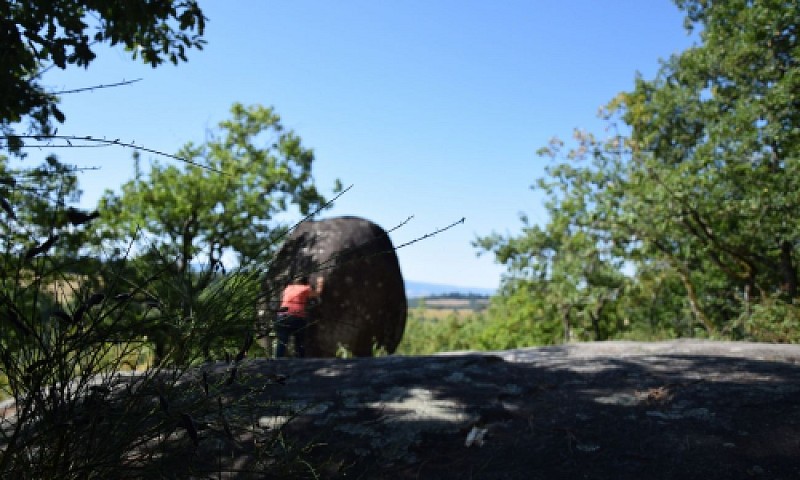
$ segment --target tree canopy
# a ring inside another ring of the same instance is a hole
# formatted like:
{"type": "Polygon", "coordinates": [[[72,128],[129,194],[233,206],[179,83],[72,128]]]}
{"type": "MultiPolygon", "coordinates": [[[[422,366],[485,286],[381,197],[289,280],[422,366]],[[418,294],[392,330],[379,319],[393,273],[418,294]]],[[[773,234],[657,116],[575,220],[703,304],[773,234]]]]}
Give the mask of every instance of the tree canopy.
{"type": "Polygon", "coordinates": [[[322,207],[325,201],[314,186],[312,173],[313,151],[303,146],[300,138],[281,124],[279,115],[271,108],[236,104],[231,109],[232,118],[219,123],[220,134],[214,134],[203,145],[187,144],[175,155],[187,161],[179,164],[154,162],[147,174],[137,167],[136,178],[122,185],[120,194],[108,190],[100,204],[101,221],[98,225],[106,237],[123,244],[140,239],[158,251],[160,256],[176,261],[182,271],[188,271],[192,263],[201,262],[213,269],[220,265],[224,254],[234,255],[239,263],[264,261],[277,245],[277,235],[286,230],[274,217],[294,205],[302,215],[322,207]]]}
{"type": "MultiPolygon", "coordinates": [[[[549,195],[550,220],[545,227],[526,226],[520,236],[489,236],[476,243],[509,267],[506,284],[530,284],[529,301],[552,305],[582,305],[582,309],[572,311],[572,323],[615,325],[616,336],[636,325],[670,335],[704,334],[789,341],[800,338],[798,327],[787,326],[798,317],[793,303],[798,299],[797,261],[800,226],[795,217],[800,205],[800,109],[800,47],[796,33],[800,22],[800,3],[769,0],[730,1],[678,0],[677,5],[687,13],[686,28],[699,30],[699,43],[665,61],[654,80],[637,79],[633,89],[620,94],[608,104],[605,118],[611,124],[623,122],[622,133],[601,141],[584,132],[565,153],[560,143],[543,149],[545,156],[560,160],[536,186],[549,195]],[[592,310],[601,305],[602,318],[592,320],[592,310]]],[[[553,315],[544,314],[536,321],[556,321],[553,315]]]]}
{"type": "Polygon", "coordinates": [[[63,122],[66,116],[58,107],[58,92],[49,91],[41,82],[41,74],[48,69],[55,67],[62,69],[72,66],[87,68],[95,60],[97,47],[102,44],[123,45],[134,58],[156,67],[167,61],[174,63],[187,60],[186,51],[192,48],[202,48],[205,18],[196,0],[86,0],[82,1],[60,0],[0,0],[0,43],[2,50],[0,61],[0,128],[7,141],[5,147],[18,152],[22,142],[14,133],[14,125],[29,119],[30,135],[45,135],[52,132],[52,121],[63,122]]]}
{"type": "MultiPolygon", "coordinates": [[[[312,171],[314,155],[294,132],[283,127],[279,115],[270,107],[233,104],[230,119],[219,123],[219,131],[210,133],[203,145],[188,143],[174,156],[184,160],[165,163],[154,161],[145,169],[135,153],[136,177],[122,185],[121,192],[107,191],[99,204],[100,218],[92,225],[102,241],[103,252],[119,252],[110,259],[134,286],[146,286],[149,295],[161,304],[161,316],[152,318],[149,337],[175,340],[188,332],[197,335],[207,356],[212,345],[252,330],[252,312],[256,306],[261,268],[268,262],[289,226],[279,216],[290,210],[305,215],[324,208],[325,200],[315,186],[312,171]]],[[[158,357],[167,351],[163,340],[157,340],[158,357]]],[[[182,349],[177,347],[176,354],[183,355],[182,349]]]]}

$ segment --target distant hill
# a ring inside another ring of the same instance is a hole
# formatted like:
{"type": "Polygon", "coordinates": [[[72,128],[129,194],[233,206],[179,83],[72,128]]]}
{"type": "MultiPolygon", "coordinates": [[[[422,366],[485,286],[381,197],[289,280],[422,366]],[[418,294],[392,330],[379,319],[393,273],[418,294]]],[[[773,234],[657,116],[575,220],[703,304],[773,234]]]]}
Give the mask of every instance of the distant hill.
{"type": "Polygon", "coordinates": [[[408,309],[416,309],[422,307],[429,315],[433,311],[442,311],[447,313],[457,311],[466,311],[477,312],[485,310],[490,305],[490,297],[482,294],[470,293],[466,294],[460,293],[447,293],[449,294],[421,297],[412,297],[408,298],[408,309]]]}
{"type": "Polygon", "coordinates": [[[485,295],[487,296],[495,294],[495,289],[491,289],[475,287],[469,287],[430,283],[410,281],[405,281],[406,291],[407,298],[417,298],[434,296],[438,296],[455,293],[467,295],[468,294],[485,295]]]}

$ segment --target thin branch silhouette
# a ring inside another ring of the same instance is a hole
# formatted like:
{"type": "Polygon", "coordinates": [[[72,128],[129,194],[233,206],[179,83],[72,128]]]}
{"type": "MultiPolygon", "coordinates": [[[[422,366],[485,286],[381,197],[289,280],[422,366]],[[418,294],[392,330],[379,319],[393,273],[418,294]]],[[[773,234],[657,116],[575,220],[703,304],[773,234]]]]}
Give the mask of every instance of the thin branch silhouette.
{"type": "MultiPolygon", "coordinates": [[[[311,271],[301,271],[294,277],[298,278],[302,276],[334,269],[339,267],[344,264],[360,261],[364,259],[379,255],[384,255],[409,246],[442,233],[460,224],[465,223],[465,217],[462,218],[444,227],[433,231],[404,243],[396,246],[393,245],[391,249],[381,250],[347,260],[346,262],[341,262],[342,258],[350,252],[341,252],[333,256],[324,262],[314,266],[311,271]]],[[[384,235],[372,239],[366,242],[353,247],[349,250],[361,249],[385,237],[389,238],[389,233],[394,231],[407,224],[414,216],[412,215],[396,226],[386,231],[384,235]]],[[[274,258],[267,266],[266,270],[267,274],[275,260],[274,258]]],[[[299,222],[294,228],[302,222],[299,222]]]]}
{"type": "MultiPolygon", "coordinates": [[[[270,238],[267,246],[259,251],[254,258],[256,258],[263,252],[274,244],[278,243],[285,239],[288,235],[300,225],[320,213],[331,205],[346,193],[353,188],[354,184],[352,184],[335,195],[332,199],[317,207],[317,208],[287,229],[279,235],[274,238],[270,238]]],[[[271,261],[267,265],[268,268],[271,263],[271,261]]]]}
{"type": "Polygon", "coordinates": [[[75,145],[69,144],[67,145],[47,145],[46,147],[38,145],[24,146],[22,148],[46,148],[50,149],[61,148],[108,148],[114,145],[107,145],[103,144],[97,145],[75,145]]]}
{"type": "Polygon", "coordinates": [[[395,247],[394,250],[398,250],[402,248],[406,247],[423,240],[430,238],[446,231],[460,224],[465,224],[465,216],[460,219],[442,228],[438,229],[419,237],[395,247]]]}
{"type": "MultiPolygon", "coordinates": [[[[52,140],[64,141],[68,144],[60,147],[83,147],[88,145],[73,145],[72,142],[84,142],[101,144],[95,146],[118,146],[131,149],[137,151],[148,153],[176,160],[212,172],[226,175],[224,172],[208,166],[178,156],[154,149],[135,144],[134,141],[130,142],[121,141],[120,139],[109,140],[104,138],[97,138],[90,136],[56,135],[2,135],[1,138],[7,141],[12,138],[23,139],[33,139],[37,141],[52,140]]],[[[22,148],[45,148],[41,145],[22,145],[22,148]]],[[[53,148],[55,145],[46,145],[47,148],[53,148]]],[[[0,148],[5,147],[0,144],[0,148]]]]}
{"type": "Polygon", "coordinates": [[[290,228],[288,229],[287,233],[293,230],[302,223],[306,221],[319,213],[323,210],[331,205],[340,198],[351,189],[355,186],[352,184],[340,192],[335,195],[332,199],[326,202],[322,205],[318,207],[312,212],[296,223],[290,228]]]}
{"type": "Polygon", "coordinates": [[[108,84],[102,84],[93,86],[74,89],[48,92],[53,95],[58,95],[78,93],[88,91],[93,91],[99,89],[111,88],[120,86],[124,86],[133,84],[143,80],[142,78],[139,78],[131,80],[124,80],[119,82],[108,84]]]}
{"type": "MultiPolygon", "coordinates": [[[[369,258],[392,253],[409,246],[440,234],[460,224],[465,224],[465,217],[433,231],[404,243],[388,249],[384,249],[347,258],[354,250],[360,250],[378,241],[389,237],[389,233],[394,231],[405,225],[414,218],[413,214],[396,226],[384,232],[385,234],[353,247],[347,251],[342,251],[323,262],[312,266],[309,270],[302,269],[295,273],[293,277],[287,277],[276,285],[271,285],[267,288],[262,289],[258,296],[259,301],[265,301],[269,303],[271,298],[283,288],[285,282],[315,273],[323,272],[340,268],[344,265],[362,261],[369,258]]],[[[267,304],[264,310],[264,318],[269,326],[266,328],[271,328],[270,316],[276,314],[278,310],[267,304]]],[[[275,259],[268,264],[265,274],[269,275],[275,259]]],[[[346,320],[339,320],[344,324],[356,326],[356,324],[346,320]]]]}

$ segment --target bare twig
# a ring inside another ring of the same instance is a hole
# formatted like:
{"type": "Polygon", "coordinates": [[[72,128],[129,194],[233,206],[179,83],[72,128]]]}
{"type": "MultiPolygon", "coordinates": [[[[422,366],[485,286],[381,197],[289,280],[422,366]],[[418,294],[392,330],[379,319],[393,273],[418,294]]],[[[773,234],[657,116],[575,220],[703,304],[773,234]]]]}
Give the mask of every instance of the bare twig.
{"type": "Polygon", "coordinates": [[[55,95],[59,95],[77,93],[88,91],[93,91],[93,90],[109,88],[128,85],[139,82],[143,79],[141,78],[130,80],[124,80],[119,82],[108,84],[102,84],[88,87],[84,87],[70,90],[66,90],[50,92],[50,94],[55,95]]]}
{"type": "Polygon", "coordinates": [[[353,184],[344,189],[333,197],[332,199],[319,206],[313,211],[287,229],[275,238],[271,238],[266,247],[257,253],[260,254],[272,245],[278,243],[283,240],[294,230],[301,224],[309,220],[331,205],[351,189],[353,188],[353,184]]]}
{"type": "MultiPolygon", "coordinates": [[[[323,210],[327,208],[331,205],[351,189],[353,188],[353,184],[352,184],[340,192],[330,200],[318,207],[312,212],[299,221],[289,228],[284,236],[296,228],[302,223],[306,221],[315,216],[323,210]]],[[[281,240],[280,236],[277,240],[281,240]]]]}
{"type": "Polygon", "coordinates": [[[395,247],[395,251],[423,240],[430,238],[450,229],[457,225],[465,223],[465,217],[462,217],[461,219],[450,224],[445,227],[441,228],[405,243],[395,247]]]}
{"type": "MultiPolygon", "coordinates": [[[[67,145],[61,145],[61,147],[85,147],[91,145],[73,145],[72,142],[83,142],[99,144],[93,146],[119,146],[168,158],[180,161],[190,165],[220,174],[225,174],[223,172],[208,166],[171,154],[139,145],[137,145],[133,142],[126,142],[119,139],[110,140],[103,138],[95,138],[91,136],[53,135],[4,135],[0,137],[8,142],[11,138],[22,139],[33,139],[38,141],[49,140],[65,141],[67,145]]],[[[41,145],[22,145],[23,148],[41,148],[41,145]]],[[[53,148],[55,145],[47,145],[47,148],[53,148]]],[[[6,146],[0,144],[0,148],[6,146]]]]}

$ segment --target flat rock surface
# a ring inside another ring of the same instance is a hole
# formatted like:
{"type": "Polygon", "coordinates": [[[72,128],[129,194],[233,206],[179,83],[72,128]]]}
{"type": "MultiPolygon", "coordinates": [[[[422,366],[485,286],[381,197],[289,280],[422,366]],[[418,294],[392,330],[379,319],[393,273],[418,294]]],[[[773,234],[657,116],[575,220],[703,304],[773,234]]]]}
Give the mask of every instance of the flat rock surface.
{"type": "MultiPolygon", "coordinates": [[[[258,382],[258,378],[285,378],[283,384],[264,389],[261,396],[272,405],[259,413],[258,424],[265,428],[282,429],[289,443],[305,447],[320,478],[434,479],[445,478],[510,479],[800,479],[800,346],[700,341],[653,342],[599,342],[493,352],[459,352],[423,357],[394,356],[370,359],[319,359],[245,360],[238,368],[243,384],[258,382]]],[[[223,376],[223,364],[206,370],[223,376]]],[[[239,465],[247,465],[246,453],[240,451],[239,465]]]]}
{"type": "MultiPolygon", "coordinates": [[[[182,376],[183,396],[169,399],[172,412],[194,402],[208,408],[191,410],[197,431],[188,439],[186,427],[173,429],[175,441],[164,470],[165,478],[186,478],[180,470],[192,471],[197,478],[530,479],[771,479],[800,479],[800,346],[701,341],[602,342],[491,352],[456,352],[432,356],[353,359],[246,359],[237,365],[220,363],[205,365],[182,376]],[[294,463],[280,464],[280,459],[292,457],[294,463]],[[270,467],[291,464],[290,471],[270,467]],[[278,434],[279,443],[264,443],[278,434]]],[[[160,414],[157,396],[141,392],[143,410],[157,419],[160,414]]]]}

